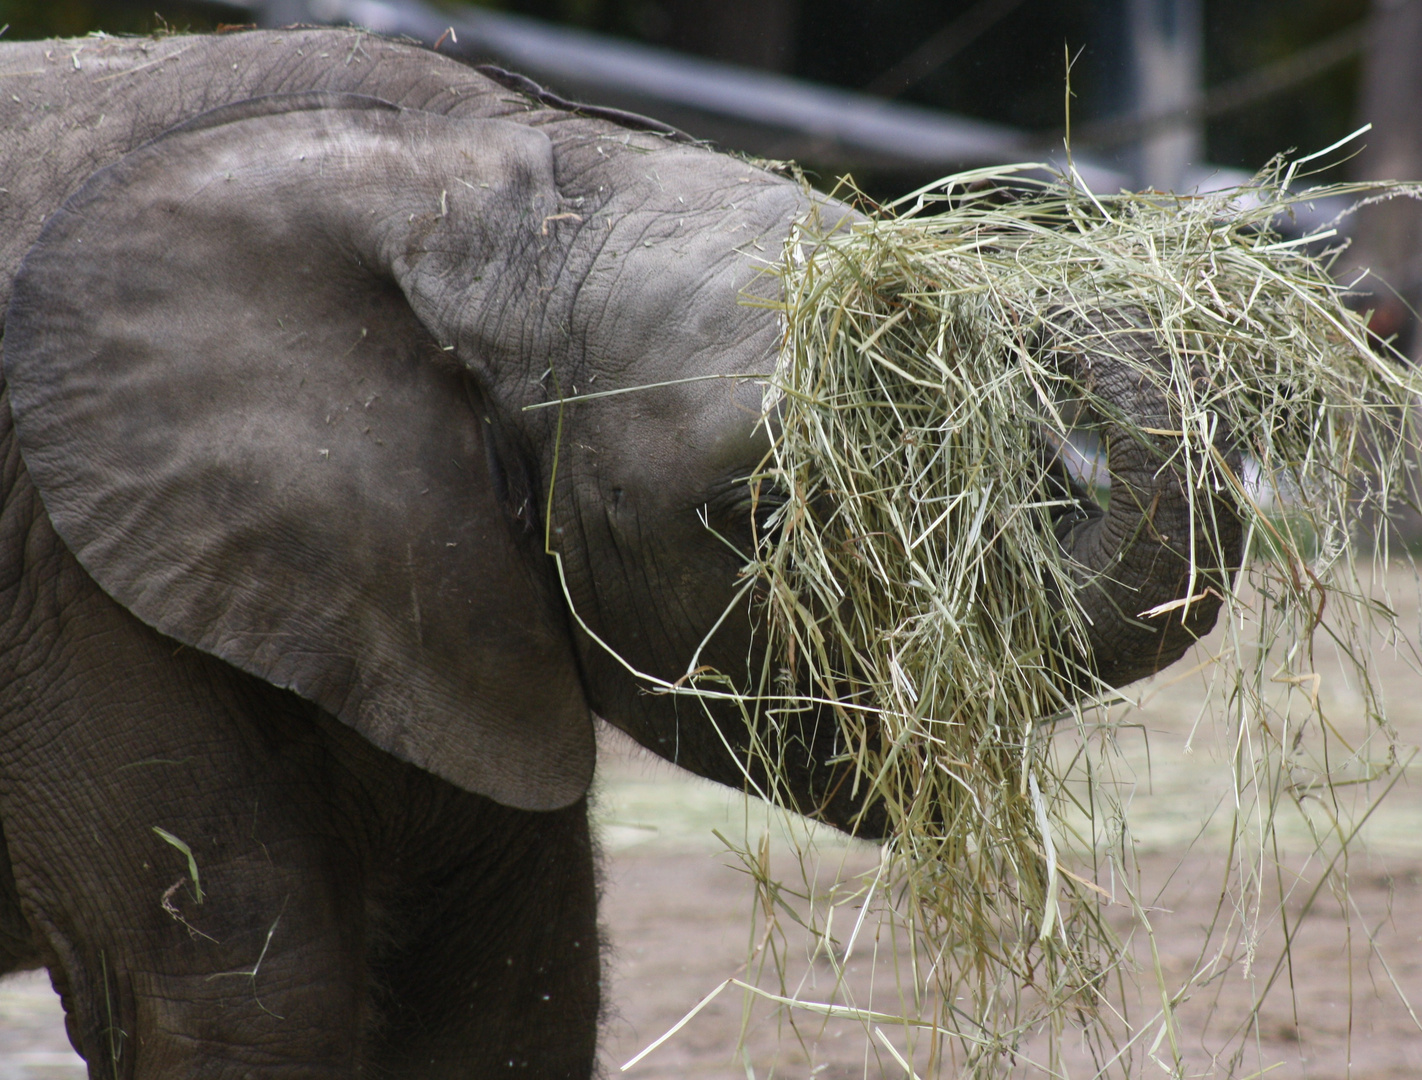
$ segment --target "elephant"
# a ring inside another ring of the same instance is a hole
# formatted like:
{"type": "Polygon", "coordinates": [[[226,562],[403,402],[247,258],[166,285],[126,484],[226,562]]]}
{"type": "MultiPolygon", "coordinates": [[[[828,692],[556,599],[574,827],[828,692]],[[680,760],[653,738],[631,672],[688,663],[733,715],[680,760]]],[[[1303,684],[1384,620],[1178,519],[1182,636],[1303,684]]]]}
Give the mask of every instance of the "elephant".
{"type": "MultiPolygon", "coordinates": [[[[770,445],[761,401],[780,337],[766,268],[804,213],[853,214],[770,168],[716,151],[648,118],[569,102],[519,77],[355,30],[294,28],[198,36],[7,43],[0,51],[0,265],[0,463],[0,972],[47,967],[91,1077],[588,1077],[594,1070],[601,1001],[596,851],[587,816],[597,716],[676,765],[730,785],[746,782],[742,722],[674,694],[648,693],[644,674],[675,682],[693,654],[726,671],[758,649],[755,611],[732,603],[755,528],[766,528],[778,498],[747,483],[770,445]]],[[[1083,493],[1055,531],[1089,576],[1091,665],[1114,686],[1172,663],[1215,619],[1217,598],[1150,622],[1132,614],[1178,597],[1192,522],[1180,480],[1122,438],[1111,446],[1112,495],[1104,513],[1083,493]]],[[[807,724],[788,759],[794,807],[872,838],[887,824],[847,793],[829,725],[807,724]]],[[[1137,413],[1166,412],[1164,401],[1102,369],[1137,413]]]]}

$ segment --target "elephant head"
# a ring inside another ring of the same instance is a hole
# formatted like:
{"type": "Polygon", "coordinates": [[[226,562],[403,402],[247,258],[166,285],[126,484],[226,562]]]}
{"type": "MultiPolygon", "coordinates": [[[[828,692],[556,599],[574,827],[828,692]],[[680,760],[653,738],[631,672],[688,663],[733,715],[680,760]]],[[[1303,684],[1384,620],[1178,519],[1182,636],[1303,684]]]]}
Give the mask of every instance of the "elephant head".
{"type": "MultiPolygon", "coordinates": [[[[735,600],[757,509],[746,481],[768,450],[758,381],[773,367],[780,328],[762,303],[777,287],[763,272],[810,201],[798,184],[682,140],[571,112],[537,126],[514,119],[440,117],[357,96],[313,93],[254,99],[187,122],[93,176],[48,222],[18,277],[6,324],[5,367],[22,452],[55,527],[95,581],[134,614],[167,635],[314,701],[386,750],[495,801],[532,810],[565,806],[583,795],[594,763],[590,713],[599,713],[663,756],[714,779],[741,782],[739,720],[673,694],[650,694],[634,670],[674,683],[694,657],[721,671],[743,670],[755,651],[754,608],[735,600]]],[[[1112,508],[1058,529],[1081,571],[1092,634],[1090,661],[1105,681],[1129,681],[1170,662],[1214,618],[1215,600],[1152,621],[1139,612],[1181,595],[1191,522],[1180,478],[1124,438],[1112,443],[1112,508]]],[[[842,825],[853,813],[829,766],[835,731],[807,720],[794,799],[842,825]]],[[[1108,369],[1094,373],[1099,388],[1133,414],[1168,415],[1163,397],[1108,369]]]]}

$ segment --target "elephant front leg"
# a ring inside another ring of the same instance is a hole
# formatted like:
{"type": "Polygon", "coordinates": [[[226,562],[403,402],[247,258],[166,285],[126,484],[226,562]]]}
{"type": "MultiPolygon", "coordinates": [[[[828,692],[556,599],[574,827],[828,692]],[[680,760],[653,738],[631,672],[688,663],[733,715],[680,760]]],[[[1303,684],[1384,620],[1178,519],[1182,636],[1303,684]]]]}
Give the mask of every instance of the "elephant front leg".
{"type": "MultiPolygon", "coordinates": [[[[96,1078],[242,1077],[246,1080],[368,1076],[472,1080],[516,1075],[549,1080],[585,1080],[593,1073],[599,1003],[595,868],[584,802],[549,814],[509,810],[397,761],[293,698],[262,689],[261,696],[290,709],[265,714],[261,782],[234,763],[244,755],[228,741],[221,756],[224,785],[178,748],[149,748],[133,770],[151,779],[127,791],[123,812],[109,817],[86,805],[85,826],[62,839],[80,858],[56,847],[23,848],[16,875],[66,1005],[72,1038],[96,1078]],[[164,820],[163,835],[131,822],[164,820]],[[271,743],[272,730],[291,738],[271,743]]],[[[85,783],[49,815],[73,823],[75,800],[99,785],[85,783]]],[[[46,835],[30,817],[24,836],[46,835]]]]}
{"type": "Polygon", "coordinates": [[[36,913],[53,978],[64,1002],[70,1040],[89,1065],[90,1077],[112,1080],[151,1080],[180,1076],[264,1080],[289,1077],[344,1078],[357,1075],[370,1027],[364,974],[354,968],[346,932],[327,912],[313,916],[323,905],[316,891],[285,874],[268,874],[261,885],[249,885],[240,903],[219,900],[224,875],[213,870],[201,911],[184,885],[145,895],[174,925],[174,932],[148,924],[146,913],[118,901],[107,904],[114,921],[103,929],[83,916],[36,913]]]}
{"type": "Polygon", "coordinates": [[[592,1073],[599,1000],[594,867],[584,802],[550,813],[514,811],[464,792],[377,749],[311,704],[154,633],[105,598],[67,558],[55,580],[62,616],[37,622],[22,638],[26,648],[0,656],[0,717],[0,809],[19,903],[31,937],[64,1000],[71,1039],[96,1080],[350,1078],[361,1076],[578,1078],[592,1073]]]}
{"type": "Polygon", "coordinates": [[[21,911],[65,1005],[70,1037],[96,1079],[129,1080],[183,1077],[221,1078],[350,1077],[357,1074],[372,1037],[361,857],[331,821],[327,754],[311,720],[312,707],[145,629],[102,597],[89,592],[27,638],[30,646],[67,662],[21,672],[0,686],[0,713],[13,722],[0,735],[0,808],[21,911]]]}

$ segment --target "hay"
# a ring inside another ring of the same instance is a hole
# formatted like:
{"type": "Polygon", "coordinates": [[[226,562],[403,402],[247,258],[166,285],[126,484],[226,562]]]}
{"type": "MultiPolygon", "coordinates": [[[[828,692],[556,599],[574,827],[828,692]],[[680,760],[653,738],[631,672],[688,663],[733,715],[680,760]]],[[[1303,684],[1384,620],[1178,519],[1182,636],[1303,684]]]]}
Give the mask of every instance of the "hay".
{"type": "MultiPolygon", "coordinates": [[[[1191,541],[1190,603],[1224,590],[1224,643],[1203,661],[1222,696],[1224,719],[1251,749],[1236,760],[1236,789],[1261,823],[1250,840],[1241,812],[1235,842],[1263,852],[1279,805],[1304,803],[1343,775],[1380,777],[1397,766],[1370,666],[1369,632],[1396,632],[1355,571],[1363,556],[1388,557],[1358,525],[1381,520],[1405,492],[1416,377],[1375,341],[1330,273],[1332,230],[1286,242],[1275,225],[1302,200],[1379,190],[1340,185],[1291,194],[1295,169],[1281,159],[1247,185],[1202,196],[1098,195],[1033,165],[952,176],[837,232],[811,217],[789,239],[781,266],[785,344],[766,402],[779,427],[772,457],[752,483],[785,496],[749,570],[767,593],[768,660],[742,704],[774,798],[793,726],[821,706],[833,709],[857,794],[883,804],[892,828],[885,867],[860,898],[887,897],[917,943],[896,995],[930,1069],[951,1059],[964,1077],[1005,1071],[1029,1038],[1050,1033],[1046,1071],[1072,1024],[1101,1041],[1097,1060],[1125,1070],[1119,1051],[1151,1024],[1159,1064],[1181,1071],[1171,989],[1161,979],[1154,1014],[1123,1021],[1129,949],[1107,923],[1103,860],[1130,850],[1129,830],[1110,768],[1112,724],[1099,709],[1121,696],[1091,677],[1082,609],[1053,597],[1076,597],[1083,574],[1064,555],[1053,524],[1079,507],[1044,461],[1104,432],[1141,441],[1183,480],[1203,524],[1191,541]],[[1312,642],[1327,636],[1341,647],[1380,741],[1323,763],[1303,730],[1324,731],[1312,642]],[[1063,355],[1106,355],[1159,385],[1172,405],[1168,427],[1125,418],[1063,355]],[[1238,513],[1250,557],[1230,593],[1219,578],[1221,506],[1238,513]],[[1112,329],[1124,320],[1149,329],[1160,360],[1152,361],[1112,329]],[[1073,733],[1064,753],[1052,733],[1073,733]]],[[[1320,849],[1350,838],[1342,823],[1316,834],[1320,849]]],[[[827,912],[805,916],[832,954],[827,912]]],[[[1115,900],[1130,904],[1149,941],[1146,912],[1128,889],[1115,900]]]]}

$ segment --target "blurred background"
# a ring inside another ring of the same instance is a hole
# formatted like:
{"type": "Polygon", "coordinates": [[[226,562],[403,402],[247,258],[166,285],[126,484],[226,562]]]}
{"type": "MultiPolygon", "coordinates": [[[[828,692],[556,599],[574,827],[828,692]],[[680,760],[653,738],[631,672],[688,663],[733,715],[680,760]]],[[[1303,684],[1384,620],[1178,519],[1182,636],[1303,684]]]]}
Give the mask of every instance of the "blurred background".
{"type": "MultiPolygon", "coordinates": [[[[1341,162],[1322,179],[1422,179],[1422,0],[501,0],[482,4],[422,0],[0,0],[0,41],[92,33],[157,34],[248,26],[342,23],[415,39],[446,53],[520,72],[566,97],[649,114],[723,147],[773,159],[796,158],[824,188],[847,171],[872,199],[893,198],[953,170],[1027,159],[1064,160],[1070,86],[1070,143],[1075,163],[1089,185],[1185,191],[1243,180],[1279,152],[1322,150],[1370,122],[1373,130],[1329,158],[1341,162]]],[[[744,958],[744,882],[714,861],[709,829],[745,815],[734,795],[642,760],[624,745],[604,746],[598,817],[605,848],[615,1016],[609,1021],[604,1054],[609,1070],[663,1031],[744,958]]],[[[1398,1078],[1422,1073],[1422,1047],[1410,1008],[1360,999],[1356,1043],[1349,971],[1361,986],[1379,982],[1360,947],[1357,970],[1337,967],[1343,929],[1324,927],[1314,952],[1299,952],[1298,985],[1263,1031],[1272,1053],[1297,1055],[1311,1041],[1312,1069],[1288,1075],[1398,1078]],[[1307,1016],[1334,1019],[1300,1026],[1301,999],[1307,1016]]],[[[1154,732],[1156,763],[1142,750],[1140,768],[1153,787],[1134,812],[1143,852],[1185,891],[1210,875],[1208,844],[1177,874],[1200,813],[1218,799],[1216,762],[1186,752],[1200,715],[1195,698],[1173,689],[1141,723],[1154,732]]],[[[1422,360],[1414,310],[1422,300],[1422,203],[1396,199],[1346,219],[1354,241],[1341,272],[1372,269],[1359,288],[1376,332],[1422,360]]],[[[1392,852],[1387,867],[1371,861],[1355,873],[1355,895],[1382,927],[1377,946],[1393,957],[1390,975],[1422,997],[1420,791],[1415,784],[1375,817],[1374,849],[1392,852]]],[[[42,972],[0,985],[0,1080],[77,1080],[84,1068],[65,1045],[57,1004],[42,972]]],[[[742,1019],[728,994],[638,1076],[721,1076],[742,1019]]],[[[1399,663],[1387,677],[1403,744],[1422,742],[1422,701],[1413,671],[1399,663]]],[[[1216,897],[1162,899],[1186,929],[1170,939],[1184,964],[1216,897]]],[[[1290,226],[1305,233],[1338,209],[1325,207],[1290,226]]]]}
{"type": "MultiPolygon", "coordinates": [[[[0,23],[8,39],[107,33],[148,34],[248,25],[343,22],[420,40],[456,55],[522,72],[563,96],[651,115],[724,147],[774,159],[795,158],[825,187],[846,171],[874,198],[894,197],[956,169],[1030,158],[1064,159],[1070,85],[1070,144],[1077,166],[1090,186],[1183,190],[1234,183],[1279,152],[1320,150],[1369,122],[1375,125],[1334,178],[1422,178],[1422,0],[807,0],[224,0],[0,0],[0,23]]],[[[1422,215],[1411,201],[1397,200],[1354,220],[1352,266],[1372,268],[1374,328],[1415,355],[1420,345],[1411,310],[1422,297],[1422,215]]]]}

